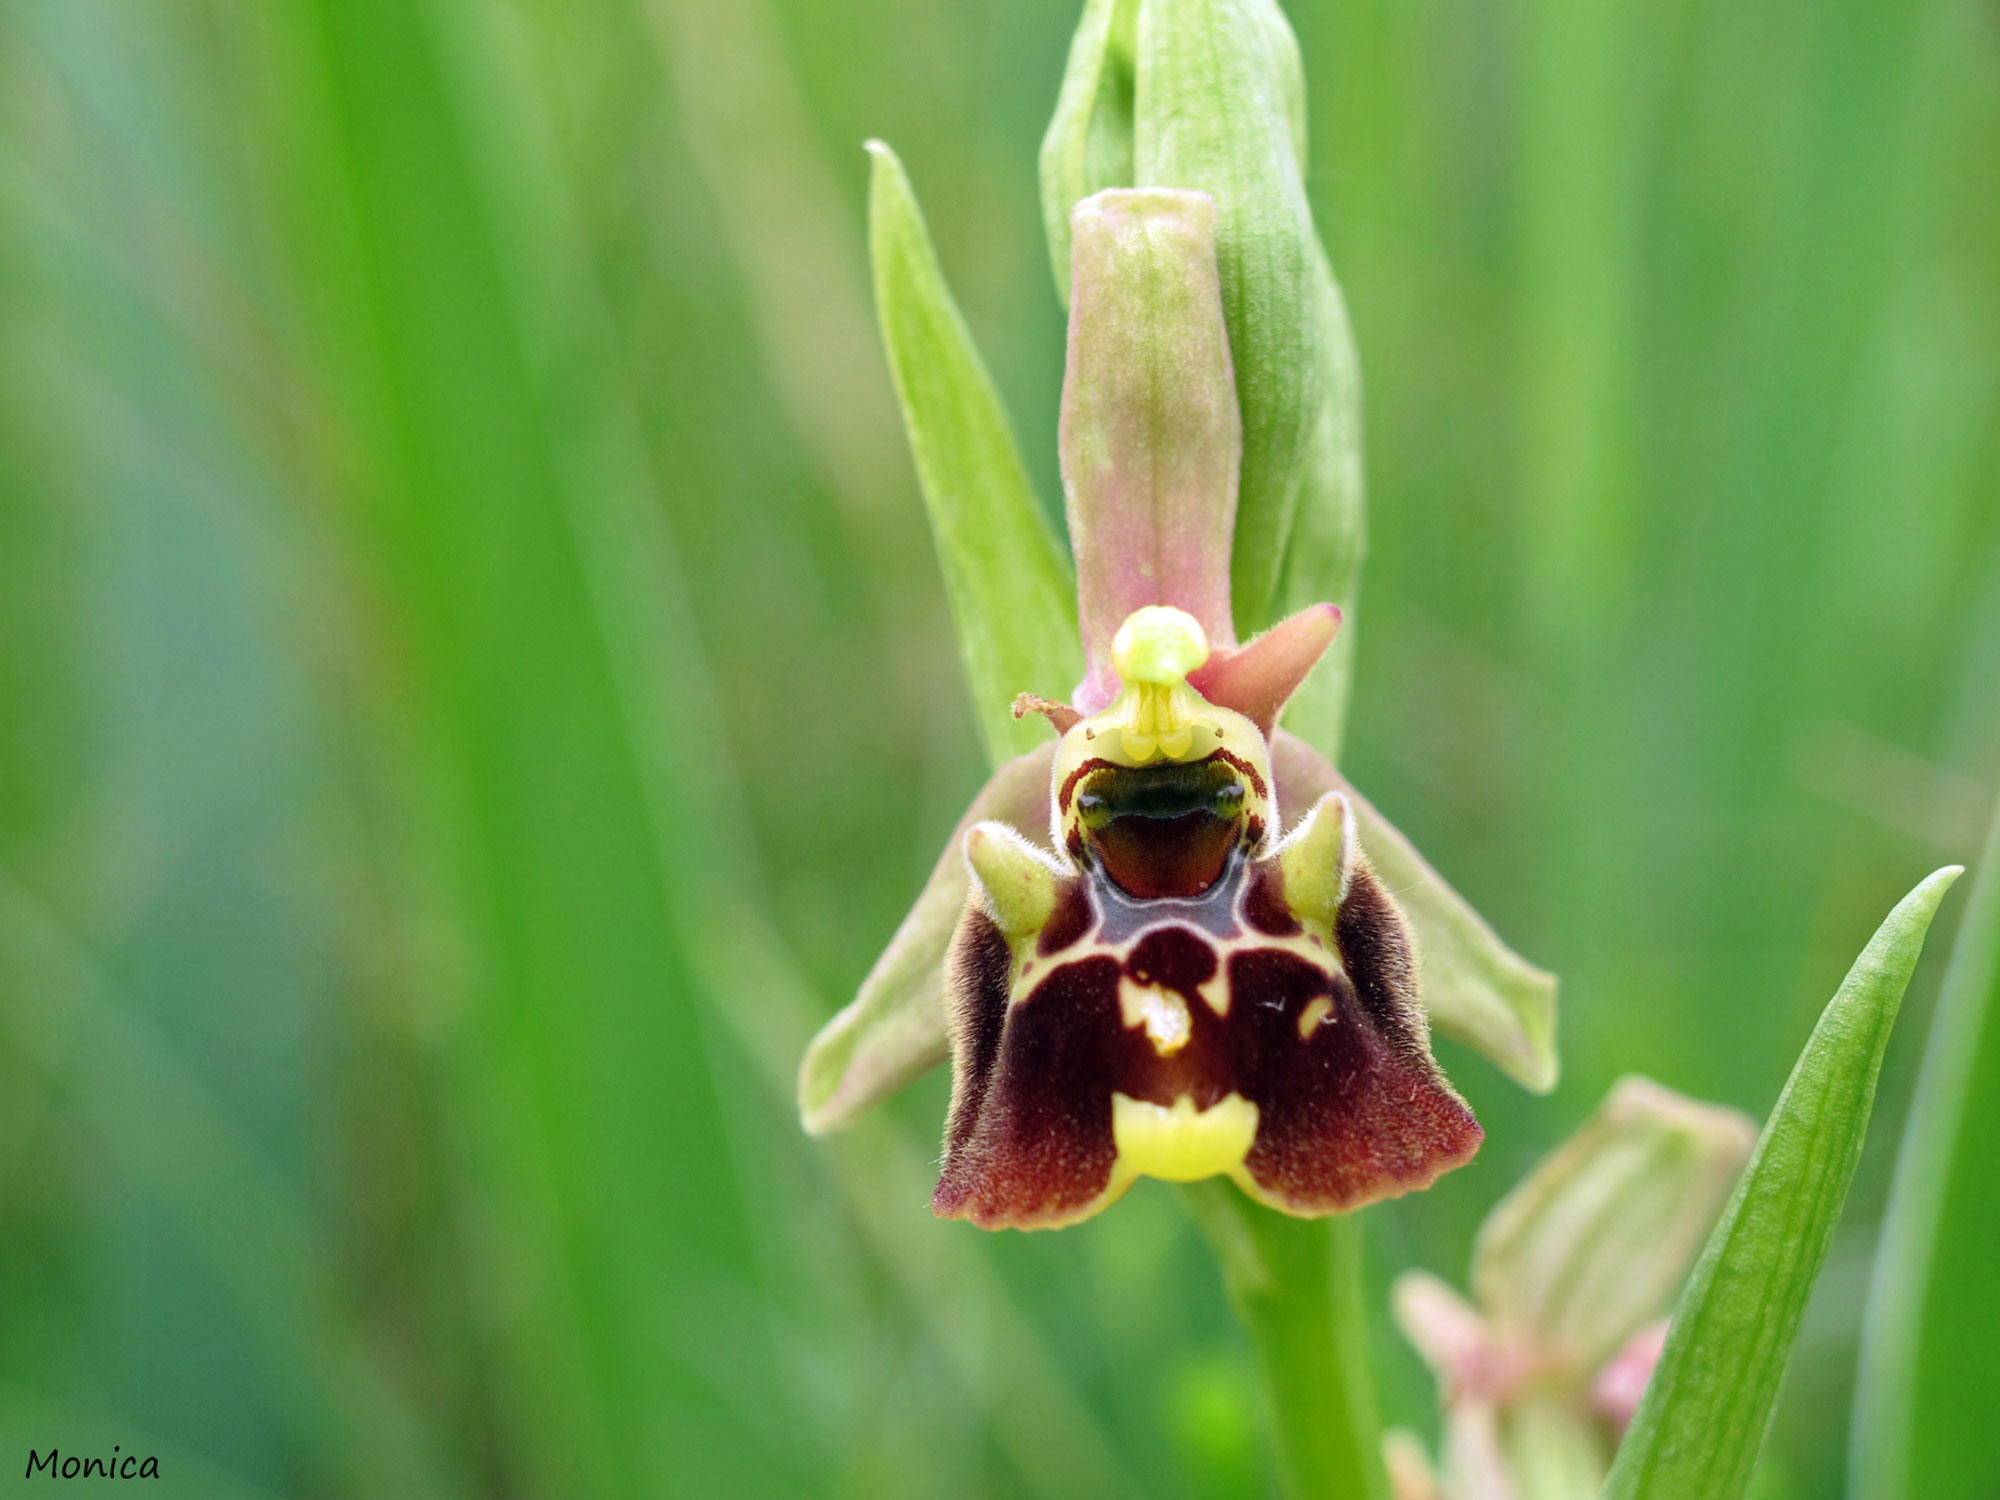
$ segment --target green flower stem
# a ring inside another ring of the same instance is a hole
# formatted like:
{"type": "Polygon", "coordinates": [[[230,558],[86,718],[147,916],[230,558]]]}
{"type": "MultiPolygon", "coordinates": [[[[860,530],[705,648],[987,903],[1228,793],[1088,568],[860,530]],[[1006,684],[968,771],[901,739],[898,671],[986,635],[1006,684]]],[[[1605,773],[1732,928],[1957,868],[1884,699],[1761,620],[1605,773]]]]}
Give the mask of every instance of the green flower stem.
{"type": "Polygon", "coordinates": [[[1186,1201],[1217,1257],[1228,1296],[1255,1352],[1270,1417],[1283,1492],[1291,1500],[1389,1500],[1388,1481],[1382,1455],[1380,1413],[1368,1354],[1360,1225],[1354,1214],[1313,1220],[1291,1218],[1254,1204],[1231,1184],[1218,1178],[1185,1188],[1186,1201]]]}
{"type": "Polygon", "coordinates": [[[1596,1424],[1580,1409],[1576,1395],[1567,1392],[1543,1391],[1528,1395],[1513,1404],[1503,1442],[1508,1470],[1518,1494],[1537,1500],[1596,1500],[1609,1467],[1609,1452],[1596,1424]]]}

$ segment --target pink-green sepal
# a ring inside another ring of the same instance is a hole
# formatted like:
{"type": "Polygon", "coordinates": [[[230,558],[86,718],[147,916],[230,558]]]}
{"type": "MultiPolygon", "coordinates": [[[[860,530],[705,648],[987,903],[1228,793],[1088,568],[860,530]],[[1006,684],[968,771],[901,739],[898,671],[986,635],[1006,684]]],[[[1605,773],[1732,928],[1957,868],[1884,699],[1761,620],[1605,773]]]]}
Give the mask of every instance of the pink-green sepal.
{"type": "Polygon", "coordinates": [[[1229,572],[1241,451],[1241,427],[1215,258],[1215,204],[1207,194],[1171,189],[1114,189],[1077,203],[1071,219],[1072,302],[1059,438],[1069,529],[1078,572],[1078,610],[1087,668],[1075,702],[1086,714],[1103,710],[1119,692],[1109,647],[1118,628],[1135,611],[1147,605],[1169,605],[1193,615],[1218,650],[1234,648],[1229,572]]]}
{"type": "Polygon", "coordinates": [[[1049,828],[1049,785],[1054,746],[1052,742],[1003,764],[975,798],[956,828],[913,906],[851,1001],[822,1028],[807,1050],[799,1073],[798,1098],[803,1125],[811,1134],[825,1134],[845,1126],[870,1106],[945,1059],[949,1052],[943,991],[945,954],[966,902],[970,882],[963,850],[964,835],[977,823],[991,819],[1036,832],[1049,828]]]}

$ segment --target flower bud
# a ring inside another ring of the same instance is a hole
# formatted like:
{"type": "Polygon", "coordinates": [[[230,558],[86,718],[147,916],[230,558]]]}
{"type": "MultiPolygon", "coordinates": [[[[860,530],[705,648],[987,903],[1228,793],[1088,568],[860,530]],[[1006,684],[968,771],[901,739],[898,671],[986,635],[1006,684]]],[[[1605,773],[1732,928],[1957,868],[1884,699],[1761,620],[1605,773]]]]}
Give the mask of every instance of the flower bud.
{"type": "MultiPolygon", "coordinates": [[[[1441,1473],[1434,1484],[1437,1500],[1591,1500],[1602,1485],[1618,1435],[1636,1408],[1660,1349],[1660,1325],[1651,1324],[1686,1273],[1755,1141],[1752,1123],[1735,1111],[1689,1100],[1640,1077],[1622,1079],[1584,1125],[1489,1214],[1474,1250],[1472,1303],[1424,1272],[1408,1273],[1395,1283],[1393,1307],[1399,1325],[1436,1374],[1445,1417],[1441,1473]]],[[[1401,1459],[1415,1493],[1417,1471],[1406,1452],[1401,1459]]]]}
{"type": "Polygon", "coordinates": [[[1755,1141],[1752,1121],[1734,1110],[1692,1101],[1641,1077],[1623,1078],[1585,1124],[1493,1210],[1475,1243],[1472,1278],[1474,1296],[1503,1336],[1532,1340],[1545,1359],[1578,1374],[1592,1373],[1665,1307],[1704,1241],[1755,1141]]]}

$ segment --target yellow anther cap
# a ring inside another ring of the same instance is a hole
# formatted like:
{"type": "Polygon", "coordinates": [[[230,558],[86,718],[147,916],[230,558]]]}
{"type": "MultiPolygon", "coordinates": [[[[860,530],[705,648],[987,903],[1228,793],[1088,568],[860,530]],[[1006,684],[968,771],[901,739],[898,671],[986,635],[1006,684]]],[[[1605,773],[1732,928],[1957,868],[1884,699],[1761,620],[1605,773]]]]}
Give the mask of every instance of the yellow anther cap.
{"type": "Polygon", "coordinates": [[[1146,606],[1132,613],[1117,630],[1113,643],[1113,659],[1118,674],[1127,684],[1174,685],[1208,661],[1209,647],[1203,628],[1192,615],[1171,606],[1146,606]]]}

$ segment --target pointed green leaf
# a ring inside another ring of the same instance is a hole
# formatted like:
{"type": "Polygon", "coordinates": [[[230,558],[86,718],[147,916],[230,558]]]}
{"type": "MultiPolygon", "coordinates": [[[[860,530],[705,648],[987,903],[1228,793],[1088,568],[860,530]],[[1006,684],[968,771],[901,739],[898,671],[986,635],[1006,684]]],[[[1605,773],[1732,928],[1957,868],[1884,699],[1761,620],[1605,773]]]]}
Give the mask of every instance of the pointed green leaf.
{"type": "Polygon", "coordinates": [[[1994,1393],[2000,1385],[2000,1268],[1993,1251],[2000,1234],[2000,810],[1996,816],[1944,983],[1898,1162],[1868,1303],[1854,1421],[1854,1493],[1875,1500],[1984,1500],[2000,1492],[2000,1447],[1993,1434],[1994,1393]]]}
{"type": "Polygon", "coordinates": [[[1001,401],[943,277],[906,173],[888,146],[871,141],[870,241],[881,330],[937,546],[981,736],[993,765],[1035,747],[1047,734],[1040,722],[1014,720],[1009,708],[1018,692],[1066,700],[1082,672],[1070,571],[1051,525],[1033,493],[1001,401]]]}
{"type": "Polygon", "coordinates": [[[1738,1500],[1748,1485],[1809,1294],[1827,1253],[1864,1139],[1882,1057],[1901,1000],[1939,901],[1961,870],[1955,865],[1932,874],[1895,908],[1864,950],[1819,1021],[1770,1117],[1747,1170],[1682,1295],[1663,1355],[1606,1484],[1606,1500],[1738,1500]]]}
{"type": "Polygon", "coordinates": [[[1066,307],[1070,296],[1070,216],[1076,204],[1104,189],[1134,184],[1133,135],[1134,50],[1139,0],[1087,0],[1070,51],[1056,109],[1040,149],[1040,176],[1043,216],[1059,297],[1066,307]]]}
{"type": "Polygon", "coordinates": [[[911,910],[863,982],[855,999],[828,1022],[807,1050],[798,1077],[798,1102],[806,1131],[819,1135],[840,1129],[873,1104],[949,1055],[943,985],[946,953],[970,887],[962,840],[973,824],[989,819],[1005,822],[1039,843],[1047,839],[1053,743],[1043,726],[1044,744],[1002,766],[986,784],[959,822],[911,910]]]}
{"type": "Polygon", "coordinates": [[[1232,576],[1238,635],[1248,638],[1275,620],[1278,584],[1321,403],[1318,249],[1295,136],[1302,98],[1296,44],[1274,0],[1143,0],[1137,26],[1134,114],[1135,184],[1199,189],[1217,199],[1217,257],[1245,436],[1232,576]]]}
{"type": "Polygon", "coordinates": [[[1482,1053],[1527,1089],[1547,1093],[1560,1076],[1556,1039],[1556,977],[1516,955],[1470,905],[1419,854],[1404,835],[1298,736],[1280,729],[1271,742],[1281,817],[1310,806],[1328,791],[1343,791],[1355,809],[1362,847],[1378,875],[1401,906],[1415,936],[1421,974],[1422,1002],[1433,1027],[1482,1053]]]}

